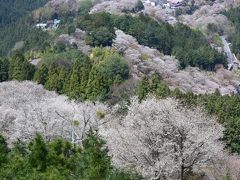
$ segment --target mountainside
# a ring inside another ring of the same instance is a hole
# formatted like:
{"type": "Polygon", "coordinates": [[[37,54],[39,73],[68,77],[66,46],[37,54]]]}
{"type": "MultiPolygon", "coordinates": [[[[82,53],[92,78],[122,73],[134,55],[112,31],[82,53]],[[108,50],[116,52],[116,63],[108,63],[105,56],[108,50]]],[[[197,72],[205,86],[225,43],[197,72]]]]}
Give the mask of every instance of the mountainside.
{"type": "Polygon", "coordinates": [[[27,14],[32,12],[33,10],[38,8],[44,5],[47,1],[48,0],[24,0],[20,1],[16,0],[7,1],[1,0],[0,3],[0,27],[6,26],[6,25],[14,23],[23,16],[27,14]]]}
{"type": "Polygon", "coordinates": [[[33,10],[38,8],[44,5],[47,1],[48,0],[22,0],[20,1],[16,0],[10,1],[0,1],[0,40],[1,38],[0,47],[0,57],[3,56],[7,55],[12,48],[13,48],[15,43],[24,39],[22,38],[26,38],[27,34],[31,32],[30,31],[29,29],[32,23],[32,19],[31,14],[33,10]]]}
{"type": "Polygon", "coordinates": [[[74,0],[22,0],[5,2],[0,0],[0,170],[0,179],[15,179],[124,180],[193,180],[231,180],[238,180],[240,176],[240,60],[240,0],[234,0],[74,0]]]}

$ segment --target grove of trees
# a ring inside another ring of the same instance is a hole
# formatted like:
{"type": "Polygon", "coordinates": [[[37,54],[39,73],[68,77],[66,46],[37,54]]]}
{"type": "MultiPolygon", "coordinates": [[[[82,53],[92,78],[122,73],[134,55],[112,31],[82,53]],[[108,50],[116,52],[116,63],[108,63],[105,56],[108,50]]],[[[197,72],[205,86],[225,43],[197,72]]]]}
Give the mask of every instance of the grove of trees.
{"type": "MultiPolygon", "coordinates": [[[[84,177],[88,179],[104,179],[109,178],[116,172],[109,162],[111,158],[114,167],[132,172],[136,171],[145,178],[183,179],[191,175],[195,168],[200,168],[212,163],[224,161],[223,152],[224,144],[221,140],[224,128],[216,121],[216,117],[207,115],[200,107],[192,108],[173,98],[169,98],[161,100],[154,98],[148,98],[140,103],[138,98],[134,97],[126,104],[118,104],[112,107],[102,103],[80,102],[73,102],[66,97],[43,89],[42,85],[27,81],[23,82],[11,81],[0,83],[0,130],[12,148],[7,150],[7,155],[1,152],[4,163],[0,165],[0,177],[14,177],[18,178],[23,177],[50,177],[64,179],[68,178],[77,179],[84,177]],[[24,154],[11,155],[15,153],[15,142],[19,142],[20,138],[20,145],[29,144],[24,150],[24,154]],[[105,142],[96,138],[97,133],[105,142]],[[36,133],[42,134],[34,139],[36,133]],[[87,146],[89,151],[85,151],[87,146]]],[[[134,175],[127,176],[120,171],[120,179],[126,179],[136,179],[139,177],[134,175]]],[[[119,177],[115,175],[113,179],[119,177]]]]}
{"type": "MultiPolygon", "coordinates": [[[[33,10],[38,8],[44,5],[47,1],[48,0],[15,0],[7,1],[3,0],[5,1],[0,1],[0,40],[1,38],[0,47],[0,57],[2,56],[6,56],[13,47],[16,42],[20,41],[25,40],[25,38],[29,36],[31,37],[35,36],[36,37],[38,35],[36,31],[34,31],[33,24],[33,19],[30,14],[33,10]],[[31,33],[31,35],[28,34],[31,33]]],[[[40,36],[46,33],[40,33],[42,34],[38,36],[39,39],[43,38],[45,38],[40,36]]],[[[39,44],[35,40],[34,45],[39,44]]]]}
{"type": "MultiPolygon", "coordinates": [[[[116,28],[136,38],[140,44],[154,48],[167,55],[173,55],[179,60],[182,68],[189,66],[195,66],[205,70],[213,70],[216,64],[226,64],[225,56],[211,48],[203,34],[182,24],[177,24],[173,26],[163,22],[158,22],[140,13],[135,16],[125,15],[119,16],[106,13],[88,14],[93,1],[83,1],[79,11],[63,15],[53,14],[53,17],[61,17],[62,28],[50,33],[34,28],[35,21],[28,13],[44,4],[47,0],[25,0],[15,1],[0,3],[0,56],[6,56],[0,58],[0,135],[0,179],[63,179],[106,180],[171,179],[186,179],[194,173],[194,169],[203,167],[208,164],[223,160],[226,146],[232,152],[240,154],[240,105],[238,96],[222,96],[217,92],[210,95],[195,95],[191,93],[183,93],[176,89],[172,92],[158,75],[144,76],[138,84],[135,92],[135,79],[131,77],[130,70],[128,63],[112,46],[116,28]],[[75,47],[66,46],[63,42],[52,41],[60,34],[67,33],[71,36],[77,28],[81,28],[87,32],[85,42],[93,47],[91,54],[85,55],[75,47]],[[24,40],[24,44],[20,51],[9,53],[15,42],[24,40]],[[41,55],[41,62],[34,67],[28,60],[35,54],[41,55]],[[9,9],[13,10],[6,18],[5,11],[9,9]],[[105,103],[112,98],[112,106],[105,103]],[[136,93],[137,97],[132,97],[132,93],[136,93]]],[[[239,30],[239,9],[233,9],[225,13],[239,30]]],[[[237,32],[233,39],[233,51],[239,55],[239,36],[237,32]]],[[[129,12],[139,12],[144,8],[142,2],[138,1],[136,8],[129,12]]],[[[40,17],[44,9],[38,11],[40,17]]]]}
{"type": "Polygon", "coordinates": [[[0,130],[7,138],[8,142],[13,142],[20,138],[23,141],[27,141],[34,138],[35,133],[37,132],[41,134],[45,140],[52,140],[58,137],[64,138],[74,143],[81,144],[87,133],[90,129],[94,131],[103,124],[109,121],[109,113],[110,109],[107,105],[96,102],[97,103],[87,102],[78,102],[78,103],[70,101],[66,96],[61,96],[53,92],[45,90],[42,85],[37,85],[36,83],[28,81],[23,82],[11,81],[9,82],[4,82],[0,84],[1,95],[0,99],[1,103],[0,108],[0,130]]]}
{"type": "Polygon", "coordinates": [[[105,49],[97,48],[93,51],[91,59],[78,50],[70,50],[66,52],[62,52],[58,53],[56,52],[48,54],[44,57],[40,65],[36,68],[26,60],[25,56],[18,51],[17,51],[9,58],[2,59],[0,62],[0,77],[1,81],[12,80],[16,80],[20,81],[27,80],[33,80],[40,84],[44,85],[45,88],[49,90],[68,95],[70,98],[80,100],[94,100],[105,101],[108,97],[112,86],[119,84],[129,78],[129,69],[126,60],[119,54],[112,49],[108,48],[105,49]]]}
{"type": "MultiPolygon", "coordinates": [[[[97,53],[92,52],[94,56],[90,58],[85,55],[81,54],[75,59],[71,67],[66,67],[64,62],[57,63],[59,61],[52,62],[49,67],[43,64],[39,67],[35,74],[34,79],[37,82],[43,84],[46,89],[55,91],[62,94],[63,93],[74,99],[87,100],[85,99],[94,100],[98,100],[102,101],[106,100],[108,96],[112,85],[120,83],[129,78],[129,69],[126,60],[117,53],[110,49],[101,50],[97,48],[95,51],[100,51],[97,53]]],[[[69,62],[69,59],[66,60],[69,62]]]]}
{"type": "Polygon", "coordinates": [[[187,175],[192,172],[193,168],[202,166],[210,161],[216,161],[221,158],[224,146],[220,140],[223,135],[223,129],[221,125],[217,123],[215,118],[202,113],[201,109],[188,109],[182,105],[178,104],[176,100],[170,98],[162,100],[158,100],[154,98],[148,98],[140,103],[137,98],[132,98],[129,106],[127,115],[122,118],[121,117],[114,123],[110,123],[109,128],[105,129],[107,144],[113,157],[113,162],[120,167],[126,167],[131,165],[131,164],[135,166],[138,172],[148,179],[186,179],[187,175]]]}
{"type": "Polygon", "coordinates": [[[135,180],[140,179],[140,176],[119,170],[113,167],[111,163],[111,157],[107,153],[107,149],[105,146],[105,142],[96,134],[98,133],[89,132],[87,136],[84,140],[82,146],[77,146],[66,140],[61,138],[50,141],[45,141],[39,133],[30,142],[26,143],[19,140],[14,143],[10,149],[3,136],[0,136],[0,179],[44,179],[61,180],[68,179],[72,180],[83,179],[90,179],[129,180],[135,180]]]}
{"type": "Polygon", "coordinates": [[[214,115],[218,117],[218,121],[225,126],[223,139],[229,149],[233,152],[240,154],[240,142],[239,137],[240,133],[239,129],[240,125],[240,110],[239,95],[227,95],[221,96],[217,90],[215,94],[203,95],[195,95],[192,93],[183,93],[177,89],[171,91],[165,83],[161,81],[160,77],[157,75],[153,75],[151,78],[145,77],[139,82],[136,94],[137,93],[140,101],[143,101],[149,94],[153,94],[157,97],[160,98],[173,97],[178,99],[184,104],[190,107],[202,106],[210,115],[214,115]]]}
{"type": "Polygon", "coordinates": [[[181,66],[184,68],[189,65],[191,66],[195,66],[208,70],[213,70],[216,64],[222,64],[226,65],[226,59],[222,54],[211,48],[206,39],[202,33],[196,30],[194,30],[182,24],[178,24],[173,27],[169,24],[161,22],[158,22],[149,17],[142,14],[138,16],[134,17],[129,15],[120,16],[116,16],[106,13],[98,13],[96,14],[87,14],[84,16],[79,17],[78,25],[77,26],[87,31],[89,35],[85,38],[87,43],[93,46],[108,46],[112,44],[112,39],[115,37],[114,30],[115,27],[122,30],[136,38],[140,44],[155,48],[167,55],[175,55],[180,62],[181,66]]]}
{"type": "Polygon", "coordinates": [[[239,56],[240,54],[240,7],[236,7],[238,8],[234,8],[229,10],[225,12],[224,11],[224,15],[226,15],[233,24],[234,25],[236,30],[232,38],[231,37],[232,42],[232,46],[233,52],[239,56]]]}

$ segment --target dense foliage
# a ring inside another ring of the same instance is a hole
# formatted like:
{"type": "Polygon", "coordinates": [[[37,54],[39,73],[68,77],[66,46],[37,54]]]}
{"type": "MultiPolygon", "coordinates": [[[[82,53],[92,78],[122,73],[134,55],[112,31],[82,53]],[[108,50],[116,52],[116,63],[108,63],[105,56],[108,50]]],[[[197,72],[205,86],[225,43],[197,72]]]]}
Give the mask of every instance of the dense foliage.
{"type": "Polygon", "coordinates": [[[56,51],[45,54],[41,63],[37,69],[26,60],[25,56],[18,51],[14,53],[11,57],[0,60],[0,82],[8,80],[17,80],[21,81],[26,80],[33,80],[40,84],[44,85],[46,89],[67,95],[71,98],[81,100],[96,100],[103,101],[107,100],[110,92],[111,86],[119,84],[128,78],[129,74],[129,70],[128,65],[124,58],[114,51],[108,48],[104,50],[100,48],[96,48],[93,52],[90,58],[82,53],[78,50],[70,50],[63,52],[56,52],[56,51]]]}
{"type": "Polygon", "coordinates": [[[6,81],[9,80],[17,80],[21,81],[26,80],[31,80],[33,77],[35,71],[35,67],[27,61],[25,57],[18,51],[17,51],[10,57],[12,58],[4,58],[0,59],[0,82],[6,81]]]}
{"type": "MultiPolygon", "coordinates": [[[[111,46],[115,37],[115,28],[120,29],[136,38],[140,44],[155,48],[165,54],[177,56],[183,69],[187,66],[195,66],[207,70],[213,70],[216,64],[226,64],[224,56],[210,47],[202,34],[182,24],[178,24],[174,27],[166,23],[158,22],[142,14],[135,17],[127,15],[123,16],[115,16],[107,13],[87,14],[92,5],[91,1],[87,1],[80,7],[77,27],[72,17],[63,19],[63,29],[55,32],[56,34],[66,32],[70,35],[79,27],[87,32],[86,43],[92,46],[97,46],[102,48],[95,48],[90,56],[85,55],[74,47],[68,47],[60,42],[51,47],[51,34],[35,28],[33,19],[27,13],[45,3],[47,0],[39,0],[28,6],[26,4],[32,0],[22,0],[24,3],[16,2],[13,6],[19,10],[14,10],[10,18],[4,18],[1,13],[8,9],[0,4],[0,46],[0,56],[6,55],[16,42],[24,40],[23,51],[33,50],[41,53],[41,63],[36,67],[29,63],[27,57],[18,51],[13,53],[7,58],[0,58],[0,82],[11,80],[32,80],[44,86],[47,90],[54,91],[60,94],[65,94],[72,99],[80,100],[103,101],[108,100],[112,87],[116,87],[129,78],[129,69],[126,60],[118,53],[114,49],[102,47],[111,46]]],[[[141,179],[137,176],[115,169],[111,164],[111,158],[107,154],[107,149],[104,142],[96,134],[90,133],[82,143],[82,148],[63,139],[58,139],[51,141],[46,141],[39,135],[28,144],[18,141],[9,149],[4,138],[0,135],[0,179],[100,179],[118,180],[131,179],[141,179]]],[[[158,75],[153,75],[150,79],[146,75],[138,85],[137,92],[140,101],[144,100],[149,93],[154,94],[159,98],[174,97],[189,106],[202,105],[207,112],[218,117],[220,122],[225,126],[224,139],[229,148],[234,152],[240,153],[240,111],[239,96],[221,96],[217,93],[210,95],[194,95],[190,93],[184,94],[177,90],[171,92],[166,84],[162,82],[158,75]]],[[[227,12],[229,17],[234,23],[239,32],[239,9],[227,12]]],[[[233,49],[237,54],[240,47],[239,33],[233,41],[233,49]]],[[[132,11],[141,11],[143,7],[139,0],[137,8],[132,11]]],[[[12,2],[7,2],[9,7],[12,2]]]]}
{"type": "Polygon", "coordinates": [[[86,42],[91,45],[98,46],[100,45],[105,46],[111,45],[113,37],[115,37],[114,31],[114,27],[118,28],[131,35],[135,37],[139,42],[139,43],[147,46],[156,48],[165,54],[171,54],[176,56],[176,58],[180,60],[181,65],[183,68],[189,65],[198,67],[209,70],[213,70],[214,65],[221,63],[226,64],[224,56],[213,49],[209,46],[203,34],[198,31],[193,30],[186,26],[182,24],[178,24],[174,27],[166,23],[160,22],[160,23],[147,16],[140,14],[139,16],[135,17],[127,15],[123,16],[115,16],[105,13],[98,13],[79,17],[78,26],[88,32],[88,35],[86,39],[86,42]]]}
{"type": "Polygon", "coordinates": [[[33,10],[43,5],[48,1],[46,0],[15,0],[11,1],[0,1],[0,40],[1,38],[0,45],[0,56],[4,56],[8,54],[9,51],[13,48],[15,43],[19,41],[22,41],[28,38],[27,47],[29,47],[29,45],[34,48],[36,46],[41,45],[41,42],[46,39],[47,34],[43,32],[37,32],[33,27],[33,19],[29,13],[33,10]]]}
{"type": "Polygon", "coordinates": [[[10,81],[11,80],[17,80],[21,81],[26,80],[31,80],[35,71],[35,67],[27,61],[23,55],[21,53],[17,52],[10,58],[9,65],[9,69],[8,73],[10,81]]]}
{"type": "Polygon", "coordinates": [[[236,29],[236,31],[232,38],[232,48],[235,54],[240,55],[240,7],[236,7],[238,8],[229,9],[231,10],[224,12],[224,13],[234,25],[236,29]]]}
{"type": "Polygon", "coordinates": [[[51,50],[45,53],[41,56],[41,62],[42,64],[46,64],[48,67],[53,63],[57,61],[60,63],[64,64],[64,66],[68,66],[69,67],[73,65],[77,60],[79,57],[84,56],[81,51],[75,49],[71,49],[67,50],[66,49],[65,45],[61,43],[55,46],[55,47],[52,52],[51,50]]]}
{"type": "Polygon", "coordinates": [[[18,19],[35,9],[45,4],[48,0],[10,0],[12,1],[1,0],[0,3],[0,27],[6,26],[6,25],[15,23],[18,19]]]}
{"type": "Polygon", "coordinates": [[[68,179],[72,180],[77,179],[86,179],[90,180],[97,179],[121,180],[140,179],[137,175],[123,172],[114,168],[111,164],[111,159],[107,154],[107,150],[104,146],[106,143],[95,134],[89,133],[88,137],[83,142],[83,147],[78,147],[63,139],[58,139],[51,141],[46,141],[38,134],[31,142],[27,144],[20,141],[16,142],[12,148],[8,148],[7,144],[4,138],[0,135],[0,179],[52,179],[56,180],[63,179],[68,179]]]}
{"type": "MultiPolygon", "coordinates": [[[[38,69],[35,74],[34,79],[35,81],[44,85],[46,89],[51,90],[57,91],[59,93],[63,93],[67,95],[71,98],[85,100],[87,99],[92,100],[98,100],[102,101],[107,99],[112,85],[120,83],[128,78],[129,73],[128,66],[126,62],[120,55],[115,52],[112,52],[109,48],[104,51],[100,49],[95,49],[99,52],[93,52],[91,59],[85,55],[81,54],[76,50],[72,50],[79,56],[72,56],[73,58],[69,58],[64,60],[64,56],[51,63],[49,67],[43,63],[38,69]],[[71,59],[73,60],[71,65],[71,59]]],[[[66,53],[61,53],[62,55],[66,55],[66,53]]],[[[56,56],[52,56],[53,60],[56,56]]]]}
{"type": "Polygon", "coordinates": [[[240,154],[240,138],[239,140],[240,132],[240,107],[239,96],[234,95],[230,96],[226,95],[222,96],[217,92],[213,94],[207,95],[195,95],[191,93],[187,93],[185,94],[180,92],[179,90],[171,91],[165,83],[163,83],[157,75],[154,75],[150,78],[144,77],[138,84],[137,94],[140,101],[146,98],[149,93],[154,94],[158,97],[162,98],[171,96],[180,99],[184,103],[190,106],[194,106],[199,105],[203,106],[208,113],[212,115],[216,115],[221,123],[225,126],[224,139],[227,145],[232,151],[240,154]]]}
{"type": "Polygon", "coordinates": [[[7,59],[3,58],[1,59],[0,60],[0,82],[2,82],[8,80],[8,76],[9,66],[9,61],[7,59]]]}

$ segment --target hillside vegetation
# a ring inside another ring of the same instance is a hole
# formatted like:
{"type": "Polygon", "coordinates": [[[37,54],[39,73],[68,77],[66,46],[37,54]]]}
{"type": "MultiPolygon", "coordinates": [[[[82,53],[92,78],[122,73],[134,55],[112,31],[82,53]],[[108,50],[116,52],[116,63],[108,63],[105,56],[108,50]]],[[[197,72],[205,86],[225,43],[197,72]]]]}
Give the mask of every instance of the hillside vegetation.
{"type": "Polygon", "coordinates": [[[232,43],[232,48],[235,54],[239,56],[240,56],[240,7],[236,7],[238,8],[231,9],[228,11],[223,13],[229,18],[229,19],[233,24],[235,27],[235,35],[234,33],[232,39],[231,37],[232,43]]]}
{"type": "MultiPolygon", "coordinates": [[[[103,103],[86,101],[84,102],[75,102],[71,101],[65,96],[61,96],[53,92],[45,90],[42,86],[35,83],[26,81],[22,82],[11,81],[0,84],[0,100],[2,104],[0,107],[0,129],[7,139],[9,143],[13,143],[20,139],[24,142],[30,142],[24,154],[16,154],[19,161],[15,161],[14,151],[10,151],[8,159],[4,161],[6,164],[0,164],[1,172],[4,178],[9,171],[9,176],[26,177],[26,175],[41,177],[42,174],[50,178],[51,169],[54,169],[55,175],[59,178],[63,176],[72,179],[79,179],[79,177],[86,177],[86,179],[105,179],[106,175],[110,178],[109,169],[111,173],[110,159],[106,153],[114,160],[112,162],[115,167],[132,171],[136,171],[147,179],[166,176],[169,179],[183,179],[193,172],[193,168],[200,168],[212,163],[224,162],[223,149],[225,144],[220,140],[223,135],[223,128],[214,117],[208,115],[200,108],[192,108],[180,103],[175,98],[157,99],[151,96],[140,103],[136,97],[132,97],[128,103],[119,104],[112,106],[103,103]],[[88,135],[94,132],[98,132],[101,138],[107,140],[105,146],[100,139],[98,140],[93,136],[88,135]],[[41,133],[44,140],[49,141],[48,143],[44,143],[38,135],[35,140],[31,141],[34,137],[36,132],[41,133]],[[70,141],[75,144],[74,146],[64,141],[54,140],[60,137],[70,141]],[[79,148],[79,152],[75,150],[79,148]]],[[[4,159],[8,158],[3,150],[4,159]]],[[[135,179],[133,176],[129,179],[135,179]]]]}
{"type": "Polygon", "coordinates": [[[130,180],[140,180],[140,176],[119,170],[113,167],[111,163],[111,158],[107,154],[107,150],[104,146],[105,142],[96,135],[90,132],[88,136],[84,141],[82,147],[78,147],[65,140],[60,138],[50,141],[45,140],[38,134],[29,143],[25,143],[20,140],[16,142],[12,148],[9,148],[7,143],[4,138],[0,135],[0,178],[3,179],[61,179],[69,179],[73,180],[82,179],[89,179],[130,180]]]}
{"type": "MultiPolygon", "coordinates": [[[[143,2],[137,1],[136,7],[127,7],[120,16],[106,13],[94,13],[92,6],[103,1],[79,0],[51,0],[45,7],[46,0],[33,1],[23,0],[8,2],[0,7],[5,11],[9,10],[9,15],[2,14],[0,30],[0,85],[0,179],[8,179],[107,180],[174,179],[178,180],[199,179],[239,179],[240,134],[240,109],[239,96],[232,94],[236,92],[236,87],[239,83],[238,76],[225,69],[226,59],[224,55],[211,47],[206,37],[200,32],[180,23],[172,25],[154,19],[140,12],[143,8],[143,2]],[[37,29],[35,24],[57,18],[62,21],[57,28],[37,29]],[[18,40],[24,42],[19,50],[10,50],[18,40]],[[34,12],[32,17],[30,12],[37,8],[34,12]]],[[[239,9],[233,9],[225,13],[237,28],[233,41],[233,48],[237,55],[238,49],[239,9]]]]}
{"type": "Polygon", "coordinates": [[[86,39],[87,43],[93,46],[108,46],[112,44],[112,40],[115,36],[114,31],[114,27],[120,29],[136,38],[140,44],[151,47],[155,48],[167,55],[175,55],[180,62],[183,69],[188,66],[199,67],[206,70],[213,70],[216,64],[226,64],[225,57],[210,47],[206,39],[202,33],[198,31],[193,30],[183,24],[179,24],[173,27],[166,23],[161,22],[157,22],[151,18],[147,16],[141,14],[137,17],[127,16],[129,15],[121,16],[114,16],[107,13],[100,13],[94,14],[87,15],[80,17],[79,21],[77,26],[87,31],[89,35],[86,39]]]}
{"type": "MultiPolygon", "coordinates": [[[[9,1],[0,1],[0,40],[1,38],[0,47],[0,56],[2,56],[7,55],[7,54],[13,47],[16,42],[24,40],[28,35],[31,32],[33,20],[30,14],[33,10],[38,8],[44,5],[48,0],[13,0],[9,1]]],[[[38,33],[43,34],[42,32],[36,32],[35,30],[34,34],[38,33]]]]}
{"type": "Polygon", "coordinates": [[[239,137],[240,133],[239,129],[240,125],[240,108],[239,97],[235,95],[230,96],[226,95],[222,97],[217,90],[214,94],[206,95],[194,95],[193,93],[189,93],[183,94],[177,88],[175,91],[171,91],[164,82],[162,82],[160,77],[155,75],[150,78],[144,77],[139,83],[137,88],[137,92],[136,92],[138,96],[140,101],[144,100],[149,94],[153,94],[159,98],[174,97],[182,101],[182,102],[190,107],[195,107],[199,105],[203,106],[208,113],[212,115],[217,115],[219,122],[225,126],[224,137],[223,139],[226,143],[227,147],[231,149],[233,153],[234,152],[240,154],[240,144],[239,137]]]}
{"type": "Polygon", "coordinates": [[[3,1],[4,0],[0,1],[0,27],[3,27],[9,24],[13,24],[14,23],[22,17],[27,14],[32,12],[35,9],[44,5],[48,0],[19,0],[3,1]]]}

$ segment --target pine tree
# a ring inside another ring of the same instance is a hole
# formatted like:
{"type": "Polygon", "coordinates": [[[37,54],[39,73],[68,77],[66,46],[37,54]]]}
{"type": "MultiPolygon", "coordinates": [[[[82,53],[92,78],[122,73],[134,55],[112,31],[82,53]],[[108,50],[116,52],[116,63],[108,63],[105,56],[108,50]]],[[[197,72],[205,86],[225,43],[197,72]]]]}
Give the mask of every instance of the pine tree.
{"type": "Polygon", "coordinates": [[[151,93],[155,93],[157,88],[158,88],[158,86],[160,83],[160,77],[156,74],[154,74],[151,78],[149,84],[149,89],[151,93]]]}
{"type": "Polygon", "coordinates": [[[100,69],[99,65],[95,65],[92,69],[89,76],[89,80],[87,86],[87,99],[92,100],[97,100],[102,101],[106,100],[106,99],[108,95],[109,89],[109,85],[108,80],[109,80],[106,76],[105,77],[103,72],[101,72],[101,67],[100,69]]]}
{"type": "Polygon", "coordinates": [[[115,78],[113,83],[114,85],[118,85],[123,81],[120,75],[118,74],[115,78]]]}
{"type": "Polygon", "coordinates": [[[80,78],[81,72],[80,73],[81,66],[79,61],[76,61],[73,66],[71,73],[70,80],[69,78],[69,83],[67,91],[67,95],[68,94],[70,98],[76,98],[74,99],[80,98],[80,86],[81,82],[80,78]]]}
{"type": "Polygon", "coordinates": [[[162,98],[165,97],[169,96],[171,93],[170,89],[168,87],[165,83],[161,82],[158,84],[156,91],[155,92],[155,93],[157,96],[162,98]]]}

